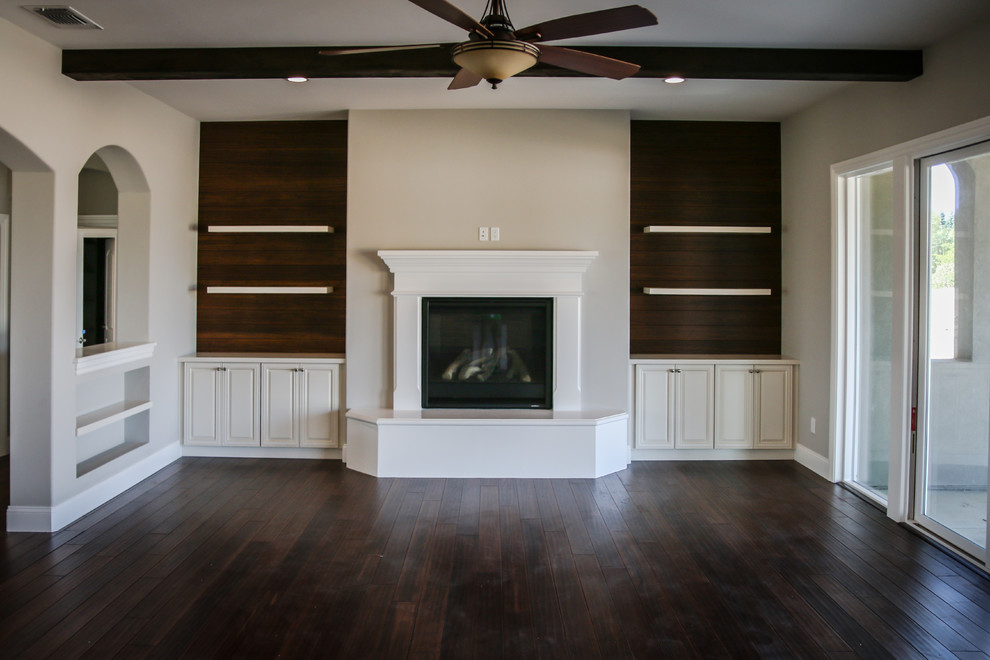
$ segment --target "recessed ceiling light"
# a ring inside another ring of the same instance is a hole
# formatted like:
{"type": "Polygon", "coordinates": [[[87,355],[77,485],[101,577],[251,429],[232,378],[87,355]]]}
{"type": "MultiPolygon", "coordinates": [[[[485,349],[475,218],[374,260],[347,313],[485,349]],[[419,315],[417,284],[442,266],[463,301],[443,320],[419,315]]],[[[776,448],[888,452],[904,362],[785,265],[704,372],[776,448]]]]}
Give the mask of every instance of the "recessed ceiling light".
{"type": "Polygon", "coordinates": [[[685,82],[685,78],[676,75],[665,78],[664,82],[671,84],[677,84],[685,82]]]}
{"type": "Polygon", "coordinates": [[[286,79],[287,81],[295,83],[303,83],[308,81],[308,78],[301,76],[291,76],[286,79]]]}

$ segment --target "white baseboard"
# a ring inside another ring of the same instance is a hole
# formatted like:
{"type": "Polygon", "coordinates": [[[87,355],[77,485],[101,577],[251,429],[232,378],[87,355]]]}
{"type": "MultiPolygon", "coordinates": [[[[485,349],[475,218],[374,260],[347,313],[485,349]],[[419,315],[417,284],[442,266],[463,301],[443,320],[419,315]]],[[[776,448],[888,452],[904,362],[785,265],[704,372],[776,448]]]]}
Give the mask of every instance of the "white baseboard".
{"type": "Polygon", "coordinates": [[[182,450],[182,455],[192,457],[263,458],[318,459],[342,459],[342,449],[308,448],[284,447],[236,447],[183,445],[182,450]]]}
{"type": "Polygon", "coordinates": [[[743,461],[766,460],[794,460],[795,451],[788,449],[775,450],[731,449],[632,449],[630,453],[631,461],[743,461]]]}
{"type": "Polygon", "coordinates": [[[180,458],[181,454],[178,444],[172,444],[111,476],[86,490],[53,507],[9,506],[7,512],[7,532],[55,532],[65,527],[180,458]]]}
{"type": "Polygon", "coordinates": [[[832,474],[831,463],[829,459],[801,444],[797,444],[794,453],[794,460],[803,466],[814,472],[828,481],[832,481],[832,474]]]}
{"type": "Polygon", "coordinates": [[[52,532],[52,507],[20,506],[7,506],[6,528],[8,532],[52,532]]]}

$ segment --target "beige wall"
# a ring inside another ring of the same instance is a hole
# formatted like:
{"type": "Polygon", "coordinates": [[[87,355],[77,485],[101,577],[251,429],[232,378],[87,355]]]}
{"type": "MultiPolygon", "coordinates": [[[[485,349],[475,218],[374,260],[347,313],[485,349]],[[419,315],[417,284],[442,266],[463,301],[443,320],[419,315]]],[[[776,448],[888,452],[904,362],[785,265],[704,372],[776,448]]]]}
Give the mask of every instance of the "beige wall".
{"type": "Polygon", "coordinates": [[[830,165],[989,115],[990,111],[990,24],[984,24],[925,50],[925,75],[908,83],[875,83],[855,85],[782,122],[783,220],[783,353],[801,360],[801,384],[799,402],[798,443],[823,456],[829,456],[829,429],[831,313],[831,226],[830,165]],[[817,434],[810,435],[810,417],[817,419],[817,434]]]}
{"type": "Polygon", "coordinates": [[[378,249],[493,249],[598,250],[600,255],[587,272],[584,302],[583,405],[588,408],[626,409],[629,301],[629,113],[610,111],[353,111],[349,114],[347,304],[347,407],[391,406],[391,283],[388,271],[376,255],[378,249]],[[478,241],[478,226],[500,226],[501,240],[496,243],[478,241]]]}

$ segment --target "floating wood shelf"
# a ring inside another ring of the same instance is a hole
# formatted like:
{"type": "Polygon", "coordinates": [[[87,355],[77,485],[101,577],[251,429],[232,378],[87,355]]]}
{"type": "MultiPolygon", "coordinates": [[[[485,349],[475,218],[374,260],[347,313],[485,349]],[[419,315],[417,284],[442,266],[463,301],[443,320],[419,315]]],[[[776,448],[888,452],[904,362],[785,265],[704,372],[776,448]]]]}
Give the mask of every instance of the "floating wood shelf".
{"type": "Polygon", "coordinates": [[[767,234],[771,233],[771,227],[767,226],[694,226],[672,225],[652,225],[643,228],[644,233],[700,233],[723,234],[767,234]]]}
{"type": "Polygon", "coordinates": [[[76,437],[81,436],[145,411],[152,407],[152,401],[120,401],[106,407],[76,417],[76,437]]]}
{"type": "Polygon", "coordinates": [[[686,296],[690,295],[701,296],[768,296],[772,293],[771,289],[763,289],[755,288],[751,289],[735,288],[662,288],[646,287],[642,291],[648,295],[654,295],[658,296],[669,295],[673,295],[686,296]]]}
{"type": "Polygon", "coordinates": [[[207,232],[214,233],[334,233],[334,227],[326,225],[210,225],[207,232]]]}
{"type": "Polygon", "coordinates": [[[333,287],[281,286],[209,286],[205,289],[207,294],[327,294],[333,292],[333,287]]]}

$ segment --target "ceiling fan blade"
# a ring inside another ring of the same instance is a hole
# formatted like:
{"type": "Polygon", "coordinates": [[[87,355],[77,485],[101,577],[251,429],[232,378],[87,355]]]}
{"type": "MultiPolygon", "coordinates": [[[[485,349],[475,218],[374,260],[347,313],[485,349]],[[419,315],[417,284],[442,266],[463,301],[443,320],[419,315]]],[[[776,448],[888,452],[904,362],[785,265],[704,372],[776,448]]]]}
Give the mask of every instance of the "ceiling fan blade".
{"type": "Polygon", "coordinates": [[[493,34],[488,28],[458,8],[444,0],[408,0],[423,9],[469,32],[475,32],[487,38],[494,38],[493,34]]]}
{"type": "Polygon", "coordinates": [[[318,54],[328,56],[387,52],[424,49],[447,46],[447,44],[435,43],[433,44],[426,44],[387,46],[344,47],[321,49],[318,54]]]}
{"type": "Polygon", "coordinates": [[[618,80],[628,77],[639,71],[640,66],[635,64],[573,49],[554,46],[541,45],[539,61],[559,67],[596,76],[606,77],[618,80]]]}
{"type": "Polygon", "coordinates": [[[466,69],[461,68],[452,80],[447,89],[450,90],[463,89],[473,87],[481,83],[482,77],[466,69]]]}
{"type": "Polygon", "coordinates": [[[527,41],[548,41],[601,34],[657,24],[657,18],[652,12],[638,5],[630,5],[622,7],[568,16],[548,21],[517,30],[515,34],[517,38],[527,41]]]}

